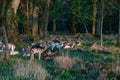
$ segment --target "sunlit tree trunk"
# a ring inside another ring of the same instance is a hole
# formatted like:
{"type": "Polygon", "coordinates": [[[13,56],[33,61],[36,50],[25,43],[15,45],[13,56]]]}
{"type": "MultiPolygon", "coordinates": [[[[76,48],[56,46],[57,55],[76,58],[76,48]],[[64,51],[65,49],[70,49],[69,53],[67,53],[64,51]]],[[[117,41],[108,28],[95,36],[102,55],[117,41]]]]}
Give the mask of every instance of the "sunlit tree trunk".
{"type": "Polygon", "coordinates": [[[19,42],[20,41],[18,29],[18,24],[16,14],[18,7],[20,3],[20,0],[10,0],[10,1],[7,11],[6,19],[8,30],[9,38],[10,42],[19,42]]]}
{"type": "Polygon", "coordinates": [[[93,0],[93,19],[92,32],[93,37],[95,35],[96,25],[96,20],[97,8],[96,4],[97,0],[93,0]]]}
{"type": "Polygon", "coordinates": [[[5,11],[6,7],[6,0],[2,0],[3,2],[2,12],[0,17],[1,21],[2,25],[1,23],[2,26],[4,39],[5,41],[5,45],[6,49],[5,52],[6,52],[5,56],[5,60],[8,60],[9,59],[9,55],[8,42],[6,31],[5,26],[5,15],[6,9],[5,11]]]}
{"type": "Polygon", "coordinates": [[[53,32],[55,35],[56,31],[56,19],[54,17],[53,22],[53,32]]]}
{"type": "Polygon", "coordinates": [[[39,7],[35,6],[34,5],[33,18],[33,23],[32,32],[32,36],[34,39],[34,41],[36,41],[38,37],[38,12],[39,14],[38,10],[39,12],[39,7]]]}
{"type": "Polygon", "coordinates": [[[12,1],[12,7],[11,7],[13,10],[16,15],[16,13],[20,3],[20,0],[9,0],[12,1]]]}

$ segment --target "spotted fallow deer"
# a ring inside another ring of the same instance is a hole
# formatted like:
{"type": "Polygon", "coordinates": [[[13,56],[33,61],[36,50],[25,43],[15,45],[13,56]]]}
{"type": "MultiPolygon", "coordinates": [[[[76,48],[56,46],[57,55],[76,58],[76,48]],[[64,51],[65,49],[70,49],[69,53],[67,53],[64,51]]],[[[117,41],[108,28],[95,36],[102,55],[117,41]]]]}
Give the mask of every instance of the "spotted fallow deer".
{"type": "Polygon", "coordinates": [[[34,54],[38,53],[39,59],[40,61],[41,53],[42,53],[47,50],[48,47],[47,44],[41,43],[34,45],[31,47],[31,60],[35,59],[34,58],[34,54]]]}

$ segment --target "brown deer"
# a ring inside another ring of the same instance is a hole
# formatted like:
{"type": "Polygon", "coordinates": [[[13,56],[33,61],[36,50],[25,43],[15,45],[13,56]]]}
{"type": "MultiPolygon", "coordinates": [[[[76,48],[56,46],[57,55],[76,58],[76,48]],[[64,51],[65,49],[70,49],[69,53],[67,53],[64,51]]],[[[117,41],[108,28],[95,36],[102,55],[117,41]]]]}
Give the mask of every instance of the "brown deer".
{"type": "Polygon", "coordinates": [[[41,43],[34,45],[31,47],[31,60],[34,59],[34,54],[38,53],[39,59],[40,61],[41,54],[45,51],[46,51],[48,47],[47,44],[41,43]]]}

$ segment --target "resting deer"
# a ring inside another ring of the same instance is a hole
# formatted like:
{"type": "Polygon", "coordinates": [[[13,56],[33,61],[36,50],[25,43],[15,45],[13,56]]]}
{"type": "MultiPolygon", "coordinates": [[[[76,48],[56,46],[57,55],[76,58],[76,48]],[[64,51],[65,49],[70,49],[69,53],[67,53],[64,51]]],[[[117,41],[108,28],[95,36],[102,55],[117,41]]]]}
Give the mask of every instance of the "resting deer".
{"type": "MultiPolygon", "coordinates": [[[[10,43],[8,43],[8,48],[10,52],[10,55],[15,55],[20,53],[17,51],[15,51],[16,46],[14,44],[10,43]]],[[[3,45],[3,48],[5,48],[5,45],[3,45]]]]}
{"type": "Polygon", "coordinates": [[[46,44],[42,43],[34,45],[31,47],[31,60],[34,59],[34,54],[37,53],[38,53],[39,59],[40,61],[41,54],[42,52],[43,54],[44,50],[45,52],[48,47],[46,44]]]}
{"type": "Polygon", "coordinates": [[[64,42],[61,42],[57,40],[52,40],[49,44],[49,45],[51,48],[51,50],[54,50],[55,46],[60,52],[60,49],[64,46],[64,42]]]}
{"type": "Polygon", "coordinates": [[[67,41],[65,44],[64,49],[73,48],[75,45],[75,43],[71,41],[67,41]]]}

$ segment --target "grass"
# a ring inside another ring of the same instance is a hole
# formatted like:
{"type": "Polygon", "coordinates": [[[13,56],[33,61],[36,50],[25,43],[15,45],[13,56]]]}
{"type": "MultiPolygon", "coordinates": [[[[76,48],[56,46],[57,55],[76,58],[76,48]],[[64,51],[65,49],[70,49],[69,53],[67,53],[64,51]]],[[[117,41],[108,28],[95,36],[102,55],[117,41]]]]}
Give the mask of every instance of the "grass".
{"type": "MultiPolygon", "coordinates": [[[[114,46],[115,44],[115,40],[113,36],[107,37],[109,36],[105,36],[104,39],[104,46],[111,49],[109,53],[105,54],[101,52],[92,51],[91,52],[89,43],[90,44],[96,41],[97,41],[98,45],[99,45],[100,40],[99,42],[98,38],[94,38],[90,36],[81,36],[80,39],[82,40],[83,44],[82,46],[73,48],[73,49],[62,50],[62,54],[67,56],[62,56],[51,59],[45,60],[41,58],[40,62],[35,56],[36,59],[32,61],[30,61],[30,57],[24,57],[20,55],[12,56],[10,56],[10,61],[6,62],[3,60],[4,54],[5,53],[0,53],[0,80],[108,80],[115,79],[120,80],[120,49],[119,49],[114,46]]],[[[69,37],[71,36],[66,36],[69,37]]],[[[74,38],[73,36],[72,38],[74,38]]]]}
{"type": "Polygon", "coordinates": [[[72,67],[74,65],[75,61],[75,60],[70,58],[69,55],[65,54],[67,55],[58,56],[53,59],[55,64],[60,68],[63,69],[61,68],[65,69],[68,69],[72,67]]]}

